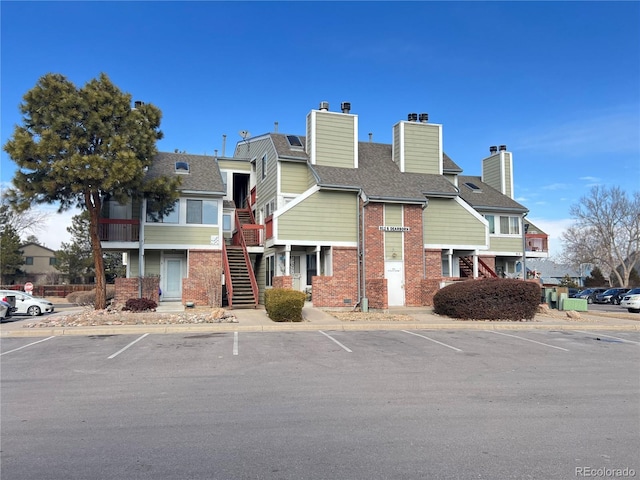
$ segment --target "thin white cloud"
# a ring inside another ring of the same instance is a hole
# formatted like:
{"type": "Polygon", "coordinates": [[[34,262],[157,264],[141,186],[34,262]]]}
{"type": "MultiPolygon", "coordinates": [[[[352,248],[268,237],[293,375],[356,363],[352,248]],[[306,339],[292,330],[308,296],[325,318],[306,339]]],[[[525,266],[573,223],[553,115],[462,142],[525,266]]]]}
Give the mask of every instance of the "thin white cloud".
{"type": "Polygon", "coordinates": [[[59,214],[55,206],[38,206],[33,208],[36,211],[46,213],[45,222],[41,229],[37,232],[36,236],[40,242],[50,249],[59,250],[62,242],[69,243],[71,240],[71,236],[67,230],[67,227],[71,226],[73,217],[81,212],[75,208],[59,214]]]}
{"type": "Polygon", "coordinates": [[[630,105],[608,110],[587,112],[580,118],[560,123],[550,123],[538,126],[536,131],[531,129],[518,134],[515,138],[516,150],[534,150],[540,153],[545,153],[575,157],[587,154],[637,154],[639,150],[640,129],[637,105],[630,105]]]}
{"type": "Polygon", "coordinates": [[[584,181],[592,183],[597,183],[601,181],[601,179],[597,177],[587,176],[583,177],[578,178],[582,181],[584,181]]]}
{"type": "Polygon", "coordinates": [[[563,183],[554,183],[552,184],[546,185],[541,187],[542,189],[547,190],[554,190],[552,191],[559,190],[565,190],[571,187],[570,186],[570,185],[563,183]]]}

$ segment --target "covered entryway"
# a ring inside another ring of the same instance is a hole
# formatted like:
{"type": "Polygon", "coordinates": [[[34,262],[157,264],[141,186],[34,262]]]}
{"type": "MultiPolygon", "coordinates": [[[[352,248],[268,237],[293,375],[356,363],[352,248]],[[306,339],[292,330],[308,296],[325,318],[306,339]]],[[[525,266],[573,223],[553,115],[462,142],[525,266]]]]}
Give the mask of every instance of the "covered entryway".
{"type": "Polygon", "coordinates": [[[185,261],[183,256],[170,255],[164,257],[161,279],[161,285],[162,295],[161,300],[166,301],[179,301],[182,297],[182,280],[184,276],[184,267],[185,261]]]}

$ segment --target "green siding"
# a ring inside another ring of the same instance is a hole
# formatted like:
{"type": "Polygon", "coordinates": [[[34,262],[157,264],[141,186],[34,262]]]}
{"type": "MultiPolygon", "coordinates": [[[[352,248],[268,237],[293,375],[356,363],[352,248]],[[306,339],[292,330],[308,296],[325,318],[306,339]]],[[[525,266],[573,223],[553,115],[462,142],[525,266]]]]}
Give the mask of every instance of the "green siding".
{"type": "Polygon", "coordinates": [[[402,123],[399,123],[394,126],[393,131],[393,160],[396,165],[400,168],[401,166],[400,162],[401,156],[400,139],[401,139],[400,131],[402,123]]]}
{"type": "Polygon", "coordinates": [[[356,193],[319,191],[309,197],[283,214],[278,219],[278,231],[273,233],[280,240],[333,241],[340,241],[353,242],[357,241],[357,197],[356,193]]]}
{"type": "Polygon", "coordinates": [[[160,263],[161,255],[160,251],[145,251],[144,260],[144,264],[145,276],[157,275],[160,276],[161,272],[160,263]]]}
{"type": "Polygon", "coordinates": [[[489,157],[483,160],[482,165],[482,181],[487,184],[499,191],[502,191],[500,159],[500,154],[489,157]]]}
{"type": "Polygon", "coordinates": [[[512,198],[513,198],[512,186],[511,177],[512,179],[511,162],[511,154],[504,152],[504,165],[505,177],[506,181],[504,194],[512,198]]]}
{"type": "Polygon", "coordinates": [[[486,231],[484,223],[473,215],[454,200],[431,198],[423,214],[424,230],[424,240],[425,244],[448,245],[485,245],[486,231]]]}
{"type": "Polygon", "coordinates": [[[250,173],[251,169],[251,164],[247,161],[218,160],[219,169],[223,170],[239,172],[245,172],[250,173]]]}
{"type": "Polygon", "coordinates": [[[128,253],[129,273],[130,277],[135,277],[139,276],[139,254],[138,250],[129,250],[128,253]]]}
{"type": "Polygon", "coordinates": [[[428,174],[440,174],[440,129],[439,125],[428,124],[412,122],[405,122],[405,166],[404,171],[409,172],[428,174]]]}
{"type": "Polygon", "coordinates": [[[281,192],[286,193],[302,193],[308,189],[308,169],[306,163],[281,162],[281,192]]]}
{"type": "Polygon", "coordinates": [[[162,244],[174,244],[186,247],[193,245],[211,245],[211,235],[221,235],[219,226],[209,226],[205,227],[197,226],[189,226],[181,225],[177,226],[153,225],[146,225],[144,230],[145,238],[145,245],[162,244]]]}
{"type": "Polygon", "coordinates": [[[315,160],[317,165],[350,168],[355,168],[356,146],[355,123],[355,116],[322,112],[317,112],[316,117],[316,126],[315,139],[316,155],[315,160]]]}
{"type": "MultiPolygon", "coordinates": [[[[385,260],[402,260],[403,244],[403,232],[384,232],[385,260]],[[396,256],[392,257],[395,252],[396,256]]],[[[403,210],[401,205],[395,204],[385,204],[384,213],[384,226],[403,226],[403,210]]]]}
{"type": "Polygon", "coordinates": [[[522,252],[522,237],[500,237],[490,236],[490,251],[503,252],[522,252]]]}

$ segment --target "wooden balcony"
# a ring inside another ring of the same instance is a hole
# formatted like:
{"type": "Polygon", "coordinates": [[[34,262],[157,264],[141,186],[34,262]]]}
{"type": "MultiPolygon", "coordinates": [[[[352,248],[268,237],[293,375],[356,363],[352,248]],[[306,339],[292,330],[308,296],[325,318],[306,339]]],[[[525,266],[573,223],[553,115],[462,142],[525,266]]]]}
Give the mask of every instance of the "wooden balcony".
{"type": "Polygon", "coordinates": [[[99,234],[101,242],[139,242],[139,219],[100,219],[99,224],[99,234]]]}
{"type": "Polygon", "coordinates": [[[548,252],[548,235],[544,234],[532,233],[525,234],[526,250],[528,252],[548,252]]]}

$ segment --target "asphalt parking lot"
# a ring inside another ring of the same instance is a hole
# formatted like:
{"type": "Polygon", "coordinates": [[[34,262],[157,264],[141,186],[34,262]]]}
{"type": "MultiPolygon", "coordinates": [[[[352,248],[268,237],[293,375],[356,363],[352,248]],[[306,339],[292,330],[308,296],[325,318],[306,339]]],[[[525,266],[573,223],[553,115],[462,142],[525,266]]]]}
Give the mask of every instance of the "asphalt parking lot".
{"type": "Polygon", "coordinates": [[[379,478],[498,479],[509,478],[552,479],[579,478],[586,473],[640,472],[637,454],[640,449],[640,331],[590,331],[586,328],[578,331],[535,330],[531,331],[403,330],[381,331],[228,332],[4,338],[0,339],[2,404],[2,480],[31,479],[375,479],[379,478]]]}

